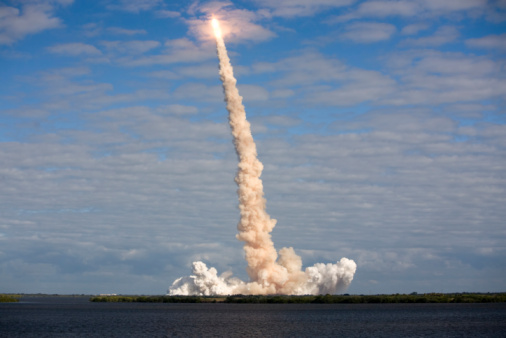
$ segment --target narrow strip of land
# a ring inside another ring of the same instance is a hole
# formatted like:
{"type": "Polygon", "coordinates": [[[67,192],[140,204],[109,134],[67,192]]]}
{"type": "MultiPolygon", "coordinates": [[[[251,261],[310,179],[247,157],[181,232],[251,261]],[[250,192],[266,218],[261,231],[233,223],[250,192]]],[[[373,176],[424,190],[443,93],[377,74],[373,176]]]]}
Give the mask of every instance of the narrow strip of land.
{"type": "Polygon", "coordinates": [[[242,295],[224,296],[131,296],[122,295],[104,296],[95,296],[90,298],[90,302],[144,302],[167,303],[257,303],[280,304],[358,304],[381,303],[479,303],[506,302],[506,293],[426,293],[424,294],[402,294],[380,295],[321,295],[315,296],[311,295],[299,296],[271,295],[273,296],[249,296],[242,295]]]}
{"type": "Polygon", "coordinates": [[[20,297],[21,297],[20,295],[8,294],[0,294],[0,303],[14,302],[18,302],[20,297]]]}

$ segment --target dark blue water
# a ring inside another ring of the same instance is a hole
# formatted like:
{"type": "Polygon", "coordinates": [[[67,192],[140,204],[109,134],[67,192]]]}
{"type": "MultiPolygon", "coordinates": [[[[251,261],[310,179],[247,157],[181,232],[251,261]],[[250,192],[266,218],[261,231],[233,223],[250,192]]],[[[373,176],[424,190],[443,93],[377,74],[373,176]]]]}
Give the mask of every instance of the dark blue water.
{"type": "Polygon", "coordinates": [[[0,337],[227,337],[451,337],[506,337],[506,304],[313,304],[179,304],[137,303],[92,303],[83,297],[36,297],[24,299],[19,303],[0,303],[0,337]]]}

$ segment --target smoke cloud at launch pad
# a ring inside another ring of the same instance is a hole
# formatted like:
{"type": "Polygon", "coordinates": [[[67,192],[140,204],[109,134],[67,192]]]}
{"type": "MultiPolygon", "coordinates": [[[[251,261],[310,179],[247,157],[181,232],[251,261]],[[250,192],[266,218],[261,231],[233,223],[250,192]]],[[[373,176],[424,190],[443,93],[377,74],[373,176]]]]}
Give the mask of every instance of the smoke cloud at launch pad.
{"type": "Polygon", "coordinates": [[[202,262],[194,262],[192,275],[176,279],[168,291],[168,295],[219,295],[242,294],[287,294],[294,295],[335,293],[346,289],[353,279],[357,264],[352,260],[344,258],[334,264],[318,263],[302,271],[302,260],[291,247],[276,250],[270,234],[277,222],[267,214],[262,182],[260,178],[263,168],[262,163],[258,160],[256,147],[242,101],[237,88],[232,66],[229,59],[218,21],[213,18],[212,23],[215,35],[220,68],[219,73],[222,82],[226,105],[229,115],[229,121],[239,162],[235,180],[238,186],[240,218],[236,238],[244,242],[244,248],[250,282],[244,282],[227,274],[219,275],[214,267],[209,268],[202,262]]]}

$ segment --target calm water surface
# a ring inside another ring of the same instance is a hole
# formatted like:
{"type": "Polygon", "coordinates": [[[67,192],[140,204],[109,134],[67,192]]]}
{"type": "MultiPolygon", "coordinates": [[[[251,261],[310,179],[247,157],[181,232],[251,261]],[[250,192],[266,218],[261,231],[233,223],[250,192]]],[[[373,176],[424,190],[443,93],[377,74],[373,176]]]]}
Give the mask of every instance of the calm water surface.
{"type": "Polygon", "coordinates": [[[506,304],[320,304],[174,304],[142,303],[88,303],[88,297],[24,297],[21,303],[0,303],[0,337],[197,337],[404,337],[506,337],[506,304]]]}

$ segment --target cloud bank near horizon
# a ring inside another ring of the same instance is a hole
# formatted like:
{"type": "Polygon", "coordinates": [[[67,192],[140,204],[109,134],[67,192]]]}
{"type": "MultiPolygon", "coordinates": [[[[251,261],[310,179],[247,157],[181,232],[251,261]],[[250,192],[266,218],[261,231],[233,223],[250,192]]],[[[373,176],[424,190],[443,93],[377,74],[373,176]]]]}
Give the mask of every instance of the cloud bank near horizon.
{"type": "MultiPolygon", "coordinates": [[[[506,94],[503,37],[506,6],[500,1],[437,2],[425,0],[408,2],[376,1],[342,1],[331,7],[323,1],[278,2],[274,4],[258,1],[245,5],[220,1],[222,13],[248,23],[229,47],[264,170],[262,174],[269,211],[279,221],[272,238],[279,247],[295,246],[306,266],[344,256],[354,258],[359,268],[348,293],[370,293],[452,291],[500,291],[504,275],[505,141],[504,98],[506,94]],[[363,39],[372,28],[379,34],[373,39],[363,39]],[[262,31],[259,39],[241,38],[262,31]]],[[[190,28],[190,20],[204,20],[209,1],[186,6],[151,0],[138,7],[135,1],[114,1],[91,8],[82,2],[33,0],[24,2],[8,1],[0,10],[0,56],[2,63],[0,142],[2,193],[0,200],[0,284],[5,286],[4,292],[163,293],[169,281],[186,274],[193,261],[200,261],[221,271],[234,271],[239,279],[246,279],[241,245],[233,236],[238,217],[233,179],[237,162],[230,141],[212,41],[198,39],[190,28]]]]}

